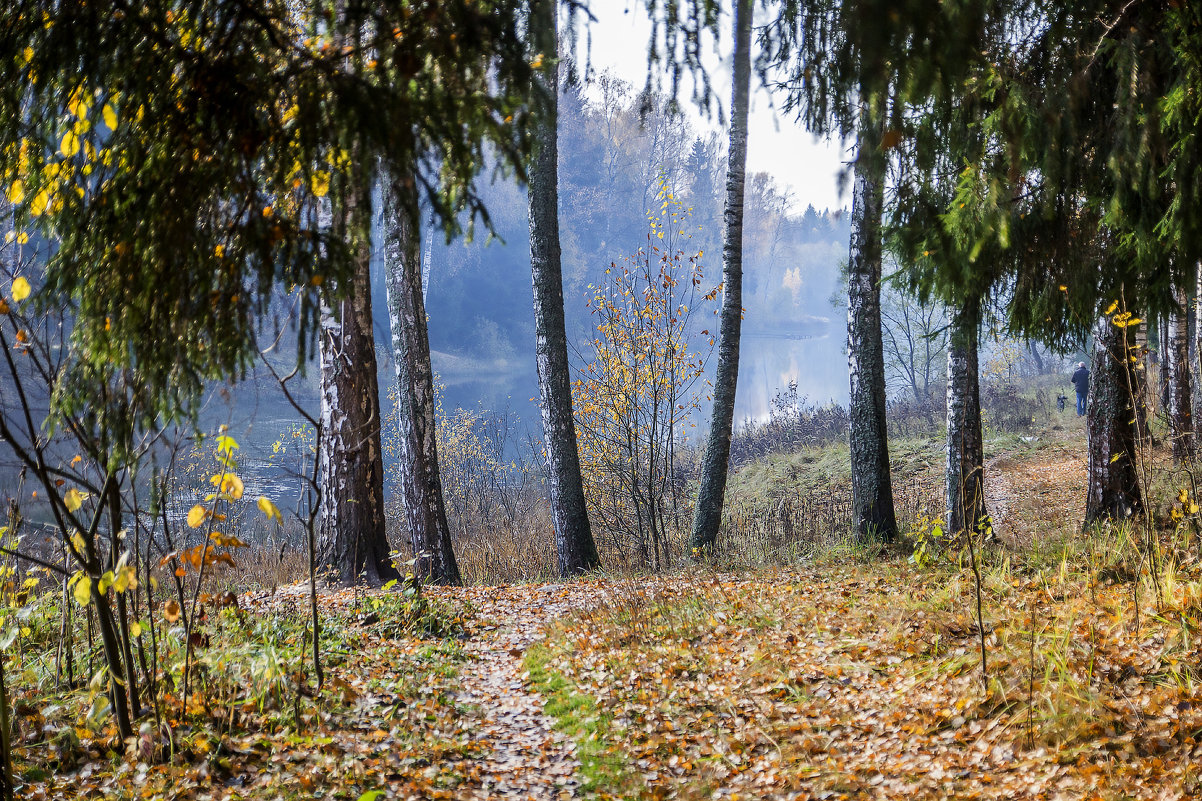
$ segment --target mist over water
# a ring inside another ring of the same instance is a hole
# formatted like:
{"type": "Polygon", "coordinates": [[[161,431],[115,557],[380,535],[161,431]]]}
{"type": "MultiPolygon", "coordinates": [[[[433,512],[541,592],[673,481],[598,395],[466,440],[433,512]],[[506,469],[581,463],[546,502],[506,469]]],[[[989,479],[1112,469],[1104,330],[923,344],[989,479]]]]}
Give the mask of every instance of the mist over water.
{"type": "Polygon", "coordinates": [[[736,422],[748,419],[762,421],[770,415],[772,399],[792,382],[796,382],[798,395],[817,405],[832,403],[846,405],[849,392],[849,382],[841,327],[823,336],[801,340],[791,340],[753,334],[743,338],[736,402],[736,422]]]}
{"type": "MultiPolygon", "coordinates": [[[[630,258],[655,260],[678,253],[684,265],[700,264],[704,293],[721,281],[722,226],[725,173],[724,143],[718,135],[693,129],[687,121],[660,108],[642,117],[634,89],[610,76],[601,76],[590,99],[566,92],[560,103],[560,219],[564,303],[571,361],[576,368],[588,363],[597,329],[586,300],[607,278],[606,270],[630,258]],[[650,233],[648,217],[665,212],[680,209],[670,232],[671,245],[650,233]]],[[[768,418],[773,398],[795,381],[798,396],[813,404],[846,403],[848,391],[843,312],[832,307],[831,298],[842,291],[838,268],[847,255],[850,216],[838,209],[816,209],[768,173],[749,173],[746,187],[743,266],[743,322],[735,423],[768,418]]],[[[432,235],[426,302],[432,359],[446,415],[461,409],[485,415],[509,414],[517,425],[511,448],[541,441],[529,253],[527,189],[510,180],[500,179],[483,190],[494,234],[477,225],[474,239],[446,242],[440,230],[432,235]]],[[[305,465],[297,429],[305,429],[268,372],[258,367],[237,386],[216,390],[200,424],[208,434],[224,423],[241,443],[248,487],[294,505],[303,483],[296,470],[305,465]]],[[[377,249],[372,261],[372,301],[386,439],[396,390],[382,256],[377,249]]],[[[694,305],[694,347],[718,335],[717,300],[694,305]]],[[[312,415],[319,411],[316,360],[290,385],[294,395],[312,415]]],[[[286,374],[295,363],[295,335],[285,329],[276,354],[278,371],[286,374]]],[[[705,435],[710,403],[703,401],[687,433],[693,441],[705,435]]],[[[717,365],[716,351],[706,362],[705,378],[712,381],[717,365]]]]}
{"type": "MultiPolygon", "coordinates": [[[[848,377],[842,337],[830,334],[804,339],[758,334],[743,336],[736,404],[736,425],[748,420],[762,421],[770,415],[772,399],[795,382],[799,396],[819,405],[830,403],[845,405],[848,397],[848,377]]],[[[444,408],[449,412],[457,409],[499,412],[510,410],[537,436],[541,436],[541,421],[539,416],[537,375],[532,357],[527,363],[467,364],[461,359],[436,353],[433,361],[443,385],[444,408]]],[[[692,416],[697,427],[691,438],[702,435],[708,420],[709,403],[692,416]]],[[[716,368],[716,355],[708,364],[707,376],[716,368]]]]}

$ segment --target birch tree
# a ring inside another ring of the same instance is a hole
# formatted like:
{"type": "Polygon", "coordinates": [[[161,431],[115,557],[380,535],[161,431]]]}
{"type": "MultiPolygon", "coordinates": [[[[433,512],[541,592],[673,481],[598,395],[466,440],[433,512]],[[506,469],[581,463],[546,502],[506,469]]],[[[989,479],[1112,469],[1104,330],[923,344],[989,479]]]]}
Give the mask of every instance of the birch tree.
{"type": "Polygon", "coordinates": [[[980,301],[969,300],[953,312],[948,339],[947,364],[946,502],[948,532],[982,532],[987,524],[987,511],[984,495],[984,465],[978,365],[980,314],[980,301]]]}
{"type": "Polygon", "coordinates": [[[742,295],[743,221],[750,84],[750,44],[753,10],[753,0],[736,0],[734,16],[734,42],[732,92],[723,245],[723,297],[720,315],[720,339],[717,370],[713,386],[713,404],[698,496],[689,546],[698,554],[708,553],[715,547],[721,520],[729,463],[739,360],[742,295]]]}
{"type": "Polygon", "coordinates": [[[422,285],[420,228],[416,189],[412,176],[387,176],[383,182],[384,255],[391,333],[396,368],[399,440],[398,469],[406,528],[415,557],[415,573],[426,581],[454,586],[461,583],[446,515],[436,441],[436,405],[426,315],[422,285]]]}
{"type": "Polygon", "coordinates": [[[528,32],[534,62],[543,64],[535,82],[543,105],[536,129],[537,146],[530,169],[528,189],[531,262],[534,305],[537,368],[559,572],[564,577],[595,569],[600,563],[590,526],[582,480],[573,410],[564,309],[558,210],[558,134],[557,127],[558,75],[557,14],[555,0],[531,0],[528,32]]]}
{"type": "Polygon", "coordinates": [[[1191,365],[1189,357],[1188,308],[1186,292],[1178,289],[1174,294],[1174,301],[1167,318],[1168,330],[1166,354],[1168,366],[1168,395],[1167,416],[1174,460],[1178,462],[1186,461],[1193,457],[1194,441],[1191,401],[1191,365]]]}
{"type": "Polygon", "coordinates": [[[851,237],[848,268],[848,350],[850,385],[849,403],[852,492],[852,522],[856,535],[862,539],[873,537],[889,542],[896,536],[897,526],[892,494],[887,435],[885,374],[880,301],[882,266],[881,224],[887,159],[882,148],[883,121],[880,109],[871,108],[878,99],[868,98],[860,119],[852,205],[851,237]]]}

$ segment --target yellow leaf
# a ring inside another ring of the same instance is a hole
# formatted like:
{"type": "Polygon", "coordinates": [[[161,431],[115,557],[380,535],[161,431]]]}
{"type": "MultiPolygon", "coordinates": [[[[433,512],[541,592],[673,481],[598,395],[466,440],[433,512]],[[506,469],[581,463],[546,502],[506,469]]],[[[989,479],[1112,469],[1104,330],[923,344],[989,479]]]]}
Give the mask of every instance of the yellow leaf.
{"type": "Polygon", "coordinates": [[[126,565],[119,568],[112,582],[114,590],[118,593],[122,593],[128,590],[135,588],[137,584],[135,567],[131,565],[126,565]]]}
{"type": "Polygon", "coordinates": [[[193,528],[199,528],[204,522],[209,512],[202,506],[198,504],[193,507],[189,512],[187,518],[188,525],[193,528]]]}
{"type": "Polygon", "coordinates": [[[89,576],[79,573],[73,589],[73,596],[78,604],[85,607],[89,605],[91,598],[92,581],[89,576]]]}
{"type": "Polygon", "coordinates": [[[107,104],[103,108],[102,112],[104,121],[107,127],[111,130],[117,128],[117,116],[115,111],[111,105],[107,104]]]}
{"type": "Polygon", "coordinates": [[[1103,314],[1108,315],[1112,314],[1118,307],[1119,305],[1118,301],[1114,301],[1107,308],[1103,314]]]}
{"type": "Polygon", "coordinates": [[[131,637],[136,639],[142,635],[142,625],[137,621],[132,621],[129,626],[129,632],[131,637]]]}
{"type": "Polygon", "coordinates": [[[20,204],[23,200],[25,196],[24,186],[22,181],[19,179],[14,181],[8,190],[7,195],[9,201],[13,204],[20,204]]]}
{"type": "Polygon", "coordinates": [[[270,499],[265,496],[259,496],[257,503],[258,507],[263,513],[269,521],[274,518],[282,523],[282,517],[278,508],[270,499]]]}
{"type": "Polygon", "coordinates": [[[69,131],[63,137],[60,144],[60,153],[64,156],[70,158],[77,154],[80,148],[80,143],[78,134],[73,131],[69,131]]]}
{"type": "Polygon", "coordinates": [[[330,185],[330,173],[323,171],[319,171],[312,175],[310,183],[312,193],[317,197],[325,197],[328,193],[330,185]]]}
{"type": "Polygon", "coordinates": [[[76,489],[72,488],[65,493],[63,499],[64,504],[68,511],[74,513],[81,507],[85,496],[76,489]]]}
{"type": "Polygon", "coordinates": [[[42,189],[35,197],[30,206],[30,212],[34,217],[43,215],[50,205],[51,198],[47,189],[42,189]]]}
{"type": "Polygon", "coordinates": [[[28,281],[23,277],[18,277],[13,280],[11,289],[13,299],[18,302],[25,300],[31,293],[31,287],[28,281]]]}
{"type": "Polygon", "coordinates": [[[89,104],[84,94],[77,89],[73,94],[68,103],[68,108],[77,118],[82,119],[86,117],[89,110],[89,104]]]}
{"type": "Polygon", "coordinates": [[[236,500],[240,499],[244,492],[244,485],[241,479],[236,475],[232,474],[226,474],[222,482],[221,491],[228,494],[232,498],[236,500]]]}

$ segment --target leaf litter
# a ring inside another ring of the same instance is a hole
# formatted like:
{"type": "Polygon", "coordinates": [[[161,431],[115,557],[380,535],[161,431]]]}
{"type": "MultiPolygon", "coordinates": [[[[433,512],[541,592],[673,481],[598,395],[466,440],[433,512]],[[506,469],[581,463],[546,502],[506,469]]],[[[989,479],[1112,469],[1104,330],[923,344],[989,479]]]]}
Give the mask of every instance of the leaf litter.
{"type": "MultiPolygon", "coordinates": [[[[220,660],[201,660],[211,690],[186,710],[166,705],[164,726],[122,744],[110,728],[85,729],[67,696],[46,704],[33,692],[15,698],[20,798],[357,799],[518,798],[840,799],[879,798],[1185,799],[1202,796],[1202,699],[1198,679],[1202,576],[1196,557],[1182,560],[1153,608],[1149,572],[1129,567],[1113,537],[1055,563],[1026,560],[1020,550],[995,550],[982,582],[990,678],[983,687],[971,573],[953,559],[923,570],[899,560],[865,564],[845,559],[797,570],[719,573],[696,570],[636,581],[599,578],[563,584],[425,590],[443,618],[431,631],[391,626],[387,593],[348,590],[323,594],[319,603],[335,639],[324,643],[329,661],[325,688],[314,698],[303,655],[303,585],[239,598],[247,618],[293,620],[292,658],[283,660],[293,694],[264,695],[256,705],[218,697],[220,660]],[[584,745],[563,735],[523,667],[524,654],[536,644],[548,657],[544,665],[590,701],[595,725],[585,736],[624,767],[625,777],[611,787],[585,788],[579,756],[584,745]],[[1135,591],[1143,593],[1141,614],[1135,616],[1135,591]]],[[[1016,532],[1075,504],[1060,488],[1081,469],[1075,460],[1052,456],[1029,461],[1002,486],[1016,532]]]]}

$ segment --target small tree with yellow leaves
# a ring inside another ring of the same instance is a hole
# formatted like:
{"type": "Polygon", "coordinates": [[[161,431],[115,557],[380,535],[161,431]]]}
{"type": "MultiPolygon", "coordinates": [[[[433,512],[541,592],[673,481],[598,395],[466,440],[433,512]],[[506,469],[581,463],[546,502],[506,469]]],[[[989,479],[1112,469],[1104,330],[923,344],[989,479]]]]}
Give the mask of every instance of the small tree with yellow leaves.
{"type": "Polygon", "coordinates": [[[706,285],[700,252],[690,250],[689,213],[661,178],[656,197],[659,208],[648,213],[647,243],[634,254],[607,268],[603,282],[589,287],[588,303],[597,333],[573,387],[582,472],[588,508],[601,533],[599,541],[629,558],[632,554],[640,565],[657,569],[671,563],[671,542],[690,519],[684,473],[678,461],[679,448],[694,424],[689,420],[702,401],[704,367],[714,347],[714,336],[698,325],[695,315],[715,304],[720,287],[706,285]]]}

